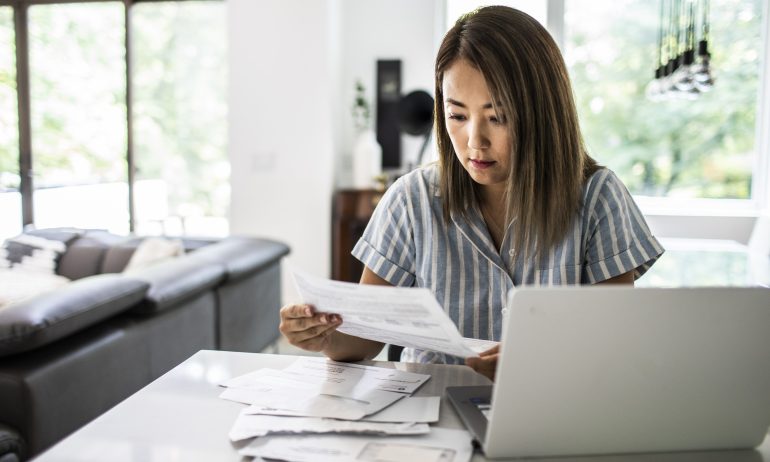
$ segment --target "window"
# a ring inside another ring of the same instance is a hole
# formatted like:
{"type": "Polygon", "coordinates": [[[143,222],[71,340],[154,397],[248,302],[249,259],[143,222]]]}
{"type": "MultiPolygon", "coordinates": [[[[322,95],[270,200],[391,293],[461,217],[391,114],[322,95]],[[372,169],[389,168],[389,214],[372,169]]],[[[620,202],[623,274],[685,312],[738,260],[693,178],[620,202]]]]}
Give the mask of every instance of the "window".
{"type": "Polygon", "coordinates": [[[124,38],[124,5],[117,2],[38,5],[29,7],[30,78],[34,200],[34,220],[37,227],[71,226],[89,228],[106,228],[114,232],[127,233],[129,228],[126,150],[126,126],[124,38]]]}
{"type": "Polygon", "coordinates": [[[227,113],[226,3],[209,0],[184,1],[106,0],[0,0],[0,215],[0,238],[18,233],[24,223],[40,227],[69,226],[106,229],[118,233],[224,235],[228,233],[229,165],[226,151],[227,113]]]}
{"type": "Polygon", "coordinates": [[[3,217],[0,221],[0,239],[17,234],[21,231],[21,219],[9,219],[9,217],[21,217],[21,196],[19,192],[18,121],[16,107],[17,103],[15,61],[14,21],[12,8],[0,6],[0,208],[3,217]]]}
{"type": "Polygon", "coordinates": [[[173,3],[139,3],[132,8],[133,92],[133,118],[135,135],[135,164],[137,168],[137,180],[135,184],[137,231],[142,234],[157,233],[226,234],[229,199],[229,165],[226,149],[227,126],[225,10],[218,3],[189,1],[173,3]]]}
{"type": "Polygon", "coordinates": [[[617,172],[630,190],[636,195],[691,199],[750,199],[752,195],[752,172],[757,164],[755,138],[761,42],[760,36],[762,7],[761,0],[711,0],[710,49],[716,82],[712,91],[700,94],[696,100],[675,99],[652,101],[645,97],[645,87],[652,77],[655,65],[660,3],[637,0],[599,0],[591,3],[590,9],[575,1],[566,2],[565,29],[566,57],[572,78],[583,131],[590,151],[594,157],[617,172]]]}

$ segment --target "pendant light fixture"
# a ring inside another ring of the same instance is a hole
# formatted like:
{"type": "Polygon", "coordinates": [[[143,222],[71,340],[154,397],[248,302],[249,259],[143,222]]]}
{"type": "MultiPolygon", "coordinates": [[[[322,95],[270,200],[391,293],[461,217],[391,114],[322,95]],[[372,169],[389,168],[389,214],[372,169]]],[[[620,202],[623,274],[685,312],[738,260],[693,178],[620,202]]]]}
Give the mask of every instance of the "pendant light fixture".
{"type": "Polygon", "coordinates": [[[658,32],[657,59],[654,68],[654,78],[646,87],[646,94],[649,99],[655,101],[674,99],[696,99],[698,95],[711,89],[714,84],[708,48],[709,36],[709,0],[660,0],[660,27],[658,32]],[[696,15],[700,20],[700,41],[696,40],[696,15]]]}

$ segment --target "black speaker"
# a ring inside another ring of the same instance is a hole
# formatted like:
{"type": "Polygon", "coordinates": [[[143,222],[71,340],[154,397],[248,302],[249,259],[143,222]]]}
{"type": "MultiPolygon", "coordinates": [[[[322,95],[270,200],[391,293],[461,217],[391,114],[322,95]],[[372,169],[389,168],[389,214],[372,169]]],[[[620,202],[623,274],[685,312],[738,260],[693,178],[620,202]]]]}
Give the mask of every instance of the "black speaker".
{"type": "Polygon", "coordinates": [[[377,60],[377,111],[376,118],[377,140],[382,148],[382,168],[387,169],[397,169],[401,167],[401,151],[399,117],[399,103],[401,96],[401,60],[377,60]]]}

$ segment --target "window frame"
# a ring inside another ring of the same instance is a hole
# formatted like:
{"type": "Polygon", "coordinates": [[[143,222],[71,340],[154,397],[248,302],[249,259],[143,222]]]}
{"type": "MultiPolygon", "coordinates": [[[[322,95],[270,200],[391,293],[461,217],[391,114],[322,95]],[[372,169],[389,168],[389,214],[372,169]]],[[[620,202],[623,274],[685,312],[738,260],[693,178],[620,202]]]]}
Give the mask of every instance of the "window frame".
{"type": "MultiPolygon", "coordinates": [[[[34,185],[32,156],[31,109],[29,57],[29,31],[28,8],[37,5],[103,3],[119,3],[124,5],[124,40],[126,79],[125,99],[126,109],[126,148],[128,197],[129,231],[135,232],[135,209],[134,186],[136,175],[136,167],[134,163],[132,94],[131,7],[138,3],[161,3],[190,1],[194,0],[0,0],[0,6],[9,6],[13,10],[16,52],[16,78],[18,123],[20,191],[22,204],[22,226],[34,225],[34,206],[33,201],[34,185]]],[[[224,1],[222,0],[204,0],[208,1],[224,1]]]]}

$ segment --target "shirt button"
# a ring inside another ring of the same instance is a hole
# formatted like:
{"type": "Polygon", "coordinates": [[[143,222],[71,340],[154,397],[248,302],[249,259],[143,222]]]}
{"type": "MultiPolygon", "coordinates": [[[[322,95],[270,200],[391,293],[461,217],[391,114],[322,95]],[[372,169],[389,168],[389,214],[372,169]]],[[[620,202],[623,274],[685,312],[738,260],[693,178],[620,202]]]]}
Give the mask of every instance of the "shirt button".
{"type": "Polygon", "coordinates": [[[503,315],[507,314],[508,310],[507,308],[503,308],[502,307],[501,312],[503,315]]]}
{"type": "Polygon", "coordinates": [[[515,255],[515,251],[514,249],[510,249],[508,253],[509,253],[509,256],[513,257],[515,255]]]}

